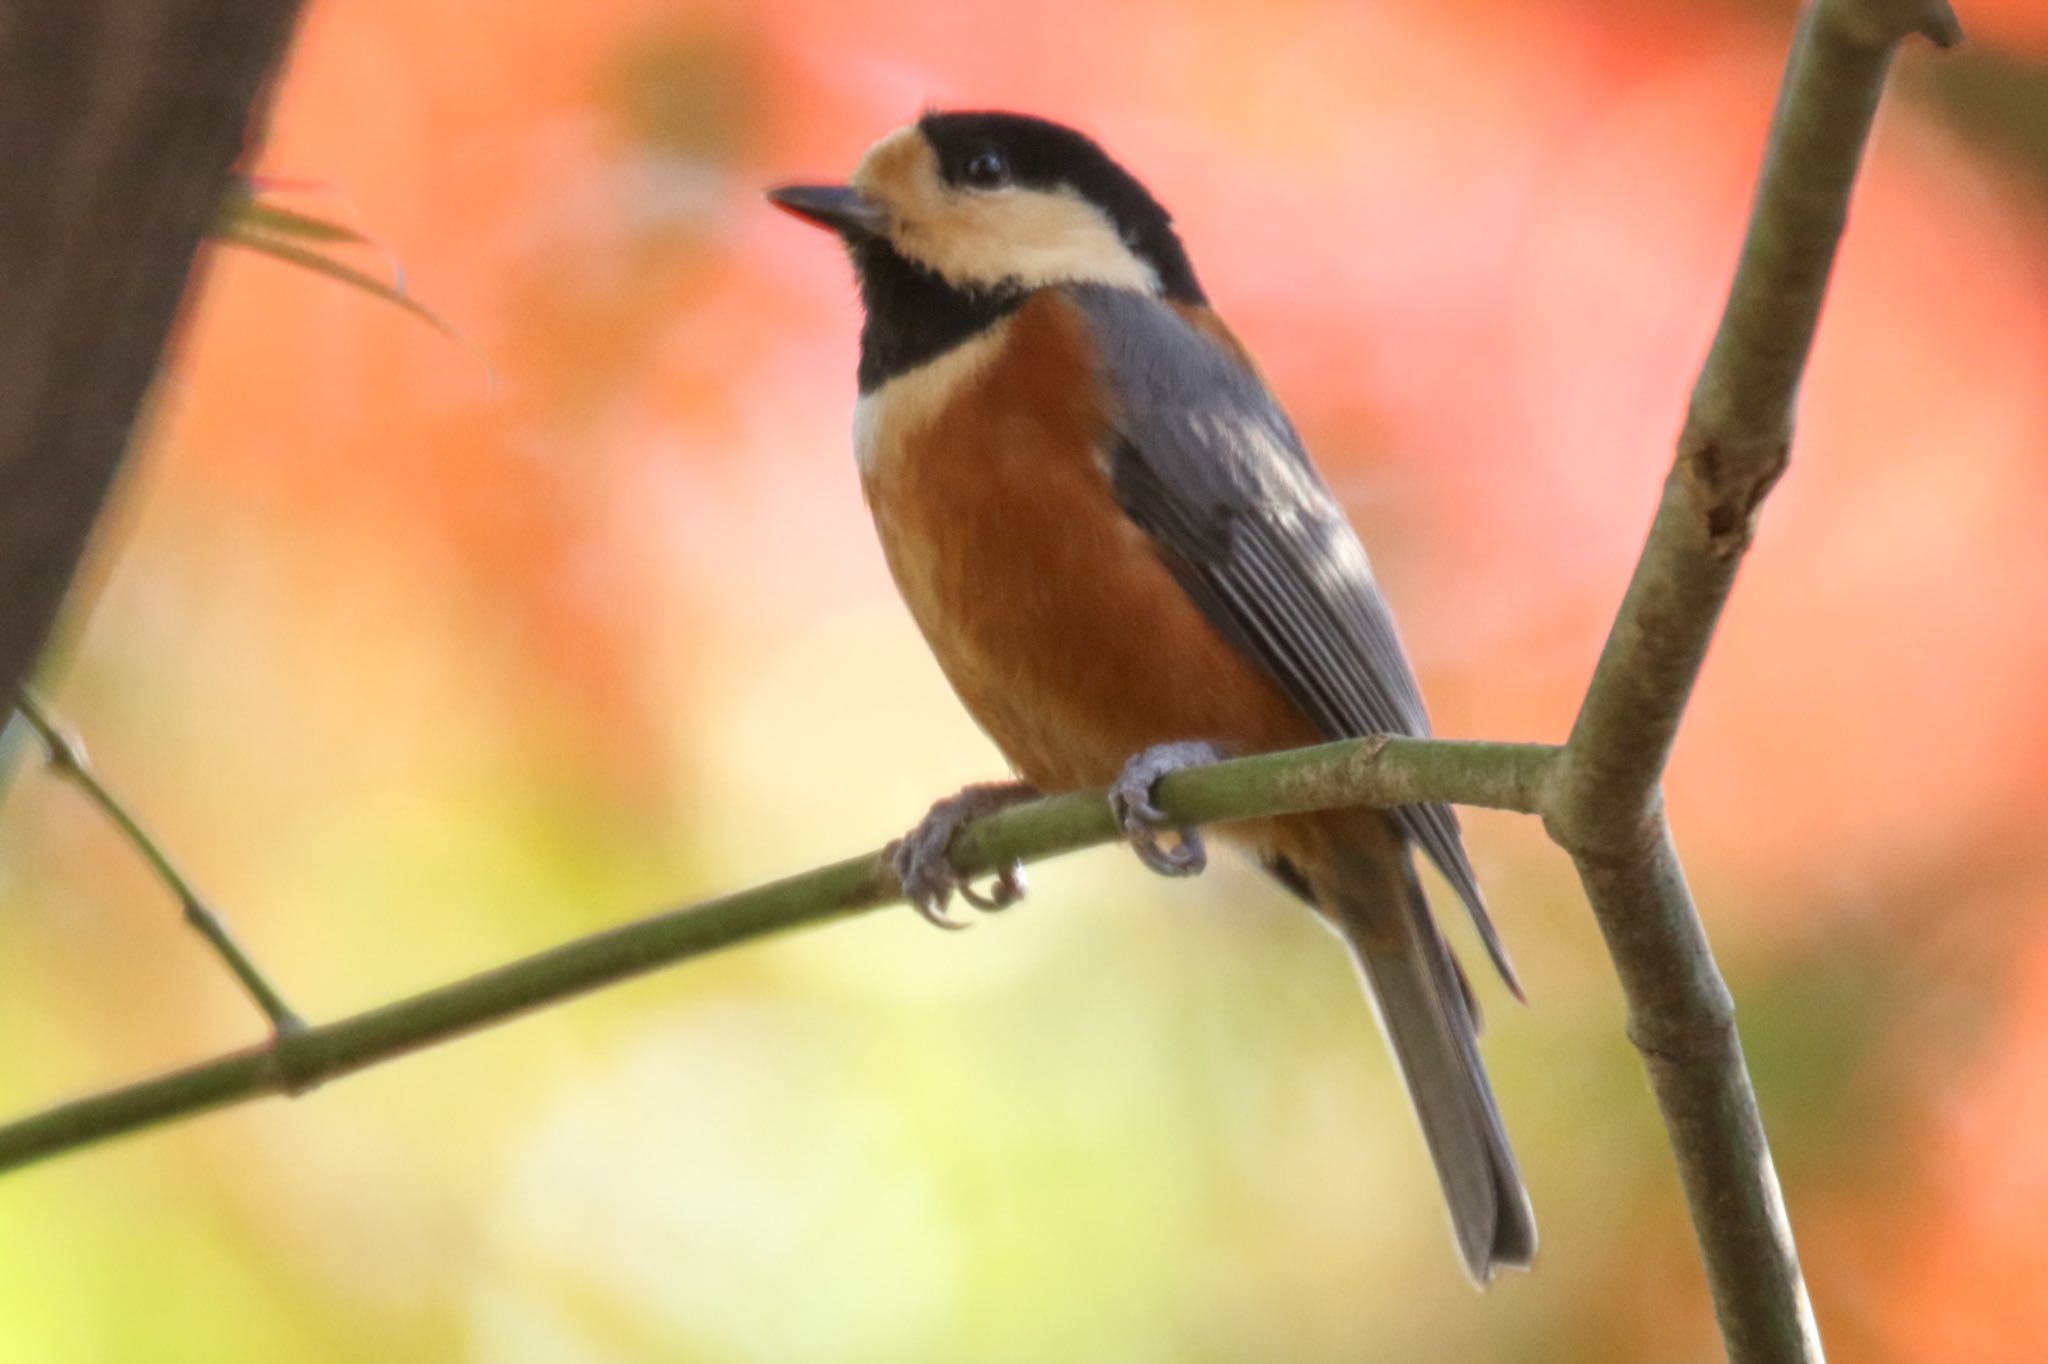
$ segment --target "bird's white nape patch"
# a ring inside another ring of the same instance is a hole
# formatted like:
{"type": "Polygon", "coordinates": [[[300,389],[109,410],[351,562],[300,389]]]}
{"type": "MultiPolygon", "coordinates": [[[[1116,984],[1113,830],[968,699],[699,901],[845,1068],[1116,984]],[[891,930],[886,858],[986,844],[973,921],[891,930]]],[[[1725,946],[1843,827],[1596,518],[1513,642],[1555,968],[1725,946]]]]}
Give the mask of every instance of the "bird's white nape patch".
{"type": "Polygon", "coordinates": [[[1029,289],[1058,284],[1094,283],[1159,295],[1162,291],[1157,272],[1134,252],[1108,214],[1072,189],[1013,186],[992,190],[949,185],[941,175],[936,152],[914,124],[888,135],[870,149],[852,178],[853,187],[888,210],[890,243],[900,255],[928,268],[961,289],[986,289],[1001,286],[1029,289]]]}
{"type": "Polygon", "coordinates": [[[864,477],[873,477],[885,469],[908,436],[934,419],[956,392],[998,354],[1013,320],[1007,317],[912,370],[896,375],[856,401],[853,419],[853,439],[856,461],[864,477]]]}

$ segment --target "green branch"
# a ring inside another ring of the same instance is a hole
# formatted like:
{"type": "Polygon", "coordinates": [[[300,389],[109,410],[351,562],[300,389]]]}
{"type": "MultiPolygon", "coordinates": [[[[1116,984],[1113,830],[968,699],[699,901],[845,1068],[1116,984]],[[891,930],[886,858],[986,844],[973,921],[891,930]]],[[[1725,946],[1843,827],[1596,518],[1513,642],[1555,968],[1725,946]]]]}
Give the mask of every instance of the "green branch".
{"type": "MultiPolygon", "coordinates": [[[[878,851],[773,883],[600,932],[364,1013],[275,1037],[270,1043],[57,1107],[0,1127],[0,1171],[156,1124],[266,1095],[289,1094],[595,989],[731,945],[902,901],[885,852],[878,851]]],[[[1160,782],[1154,799],[1171,818],[1188,823],[1211,822],[1356,805],[1388,805],[1443,799],[1533,813],[1556,749],[1545,746],[1370,738],[1239,760],[1173,774],[1160,782]]],[[[1061,795],[999,813],[961,830],[951,851],[957,867],[972,876],[1121,838],[1103,792],[1061,795]]]]}

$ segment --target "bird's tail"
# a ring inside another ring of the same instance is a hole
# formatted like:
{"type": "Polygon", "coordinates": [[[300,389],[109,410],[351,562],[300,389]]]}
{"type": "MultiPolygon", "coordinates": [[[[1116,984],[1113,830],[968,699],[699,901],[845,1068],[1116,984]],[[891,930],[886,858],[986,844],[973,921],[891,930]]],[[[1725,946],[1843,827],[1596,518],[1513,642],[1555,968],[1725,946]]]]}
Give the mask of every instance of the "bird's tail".
{"type": "Polygon", "coordinates": [[[1527,1268],[1538,1244],[1533,1215],[1477,1047],[1477,1010],[1467,982],[1432,917],[1405,850],[1388,838],[1360,846],[1339,845],[1328,855],[1324,876],[1311,876],[1318,908],[1353,953],[1405,1083],[1447,1198],[1456,1241],[1471,1279],[1484,1286],[1496,1267],[1527,1268]]]}

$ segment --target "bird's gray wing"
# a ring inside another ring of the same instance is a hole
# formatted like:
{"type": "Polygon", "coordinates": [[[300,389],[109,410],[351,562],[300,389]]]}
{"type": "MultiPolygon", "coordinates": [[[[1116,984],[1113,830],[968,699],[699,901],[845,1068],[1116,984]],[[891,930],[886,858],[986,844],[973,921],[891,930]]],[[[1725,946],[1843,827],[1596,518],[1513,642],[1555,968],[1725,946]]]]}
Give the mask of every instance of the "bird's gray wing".
{"type": "MultiPolygon", "coordinates": [[[[1088,325],[1113,408],[1105,445],[1114,491],[1125,513],[1146,532],[1177,581],[1221,632],[1276,679],[1291,699],[1332,739],[1382,733],[1427,737],[1431,731],[1420,692],[1362,546],[1281,408],[1258,378],[1164,303],[1133,291],[1079,285],[1068,291],[1088,325]]],[[[1449,805],[1404,806],[1391,812],[1402,831],[1425,849],[1466,905],[1498,970],[1519,996],[1515,974],[1488,915],[1449,805]]]]}

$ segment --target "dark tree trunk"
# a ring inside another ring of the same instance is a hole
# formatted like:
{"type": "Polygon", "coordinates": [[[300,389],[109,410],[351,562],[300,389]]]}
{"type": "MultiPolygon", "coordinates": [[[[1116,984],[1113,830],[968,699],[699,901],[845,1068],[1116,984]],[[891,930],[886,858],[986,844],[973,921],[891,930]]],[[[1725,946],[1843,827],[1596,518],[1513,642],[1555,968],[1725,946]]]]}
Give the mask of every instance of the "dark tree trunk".
{"type": "Polygon", "coordinates": [[[0,0],[0,374],[0,686],[0,710],[28,678],[46,642],[111,485],[184,300],[198,277],[194,261],[296,22],[300,0],[0,0]]]}

